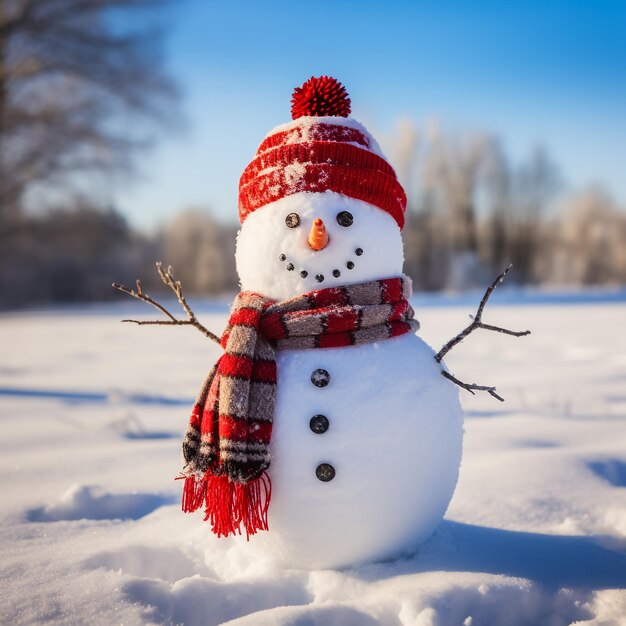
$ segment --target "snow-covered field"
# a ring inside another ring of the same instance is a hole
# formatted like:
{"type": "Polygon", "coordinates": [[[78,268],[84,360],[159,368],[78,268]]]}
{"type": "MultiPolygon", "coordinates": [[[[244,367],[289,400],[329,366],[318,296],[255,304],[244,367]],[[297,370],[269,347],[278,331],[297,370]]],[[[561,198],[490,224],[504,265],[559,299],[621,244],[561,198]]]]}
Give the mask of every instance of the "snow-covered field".
{"type": "MultiPolygon", "coordinates": [[[[56,623],[76,624],[303,625],[335,626],[404,625],[626,624],[626,304],[496,306],[496,297],[485,313],[485,321],[517,329],[532,328],[532,336],[520,339],[479,331],[454,350],[446,360],[450,370],[465,381],[496,384],[506,403],[461,392],[466,415],[466,437],[460,481],[444,522],[428,543],[405,559],[338,571],[283,570],[274,563],[253,558],[244,541],[216,540],[198,515],[183,515],[179,506],[180,441],[192,399],[219,350],[193,329],[123,326],[118,321],[129,312],[124,307],[0,315],[0,451],[2,502],[0,517],[0,622],[5,624],[56,623]]],[[[416,308],[423,338],[437,347],[466,324],[473,306],[416,308]]],[[[213,311],[200,316],[209,329],[222,330],[226,313],[213,311]]]]}

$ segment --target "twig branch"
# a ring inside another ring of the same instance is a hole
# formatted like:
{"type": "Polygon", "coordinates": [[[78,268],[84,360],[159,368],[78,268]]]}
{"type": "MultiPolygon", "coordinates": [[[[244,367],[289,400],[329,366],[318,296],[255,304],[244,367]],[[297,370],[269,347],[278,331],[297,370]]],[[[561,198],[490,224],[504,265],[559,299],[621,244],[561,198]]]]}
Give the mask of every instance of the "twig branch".
{"type": "MultiPolygon", "coordinates": [[[[440,363],[444,356],[470,334],[477,329],[482,329],[497,332],[516,337],[522,337],[530,334],[531,330],[519,331],[514,331],[504,328],[488,324],[482,323],[482,315],[486,305],[491,295],[495,289],[504,279],[512,267],[511,263],[492,283],[487,289],[479,305],[476,313],[471,324],[470,324],[458,334],[445,344],[435,356],[435,360],[440,363]]],[[[448,372],[444,370],[442,375],[456,384],[474,394],[474,391],[486,391],[491,395],[501,401],[505,400],[495,392],[495,387],[464,383],[448,372]]]]}
{"type": "Polygon", "coordinates": [[[486,391],[495,398],[504,403],[504,399],[496,393],[496,387],[480,385],[473,383],[469,384],[459,380],[454,376],[445,370],[441,372],[443,376],[464,389],[475,395],[474,391],[486,391]]]}
{"type": "Polygon", "coordinates": [[[220,340],[219,337],[210,331],[198,321],[197,317],[188,304],[184,295],[180,281],[175,280],[171,266],[164,270],[161,262],[157,262],[156,266],[160,277],[164,284],[168,286],[176,295],[179,302],[187,315],[187,320],[179,320],[163,306],[143,291],[139,278],[136,282],[136,290],[135,290],[113,282],[112,287],[132,297],[147,303],[153,306],[166,316],[169,320],[143,320],[125,319],[121,321],[141,325],[165,325],[180,326],[187,325],[195,327],[207,337],[219,344],[220,340]]]}

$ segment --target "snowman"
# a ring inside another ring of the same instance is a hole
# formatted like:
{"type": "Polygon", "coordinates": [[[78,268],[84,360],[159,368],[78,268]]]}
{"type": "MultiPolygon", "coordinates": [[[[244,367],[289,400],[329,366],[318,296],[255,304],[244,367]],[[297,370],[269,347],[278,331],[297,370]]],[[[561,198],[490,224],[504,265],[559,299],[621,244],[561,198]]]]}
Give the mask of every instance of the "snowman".
{"type": "MultiPolygon", "coordinates": [[[[350,115],[350,101],[344,87],[332,77],[312,78],[293,93],[291,122],[275,128],[265,138],[239,181],[239,213],[242,224],[237,240],[236,261],[241,287],[221,342],[224,354],[210,372],[197,399],[184,440],[183,509],[188,512],[201,509],[217,536],[243,534],[251,549],[267,554],[289,566],[312,568],[341,567],[398,556],[425,541],[441,521],[455,489],[462,454],[463,416],[457,389],[445,376],[433,350],[416,333],[419,326],[409,302],[412,282],[402,274],[405,193],[372,135],[350,115]]],[[[162,279],[175,290],[190,319],[186,321],[216,339],[194,316],[171,273],[159,267],[162,279]]],[[[123,291],[150,302],[139,289],[123,291]]]]}
{"type": "Polygon", "coordinates": [[[241,228],[237,238],[236,260],[242,294],[233,312],[219,386],[215,372],[210,376],[185,439],[189,509],[206,508],[219,534],[235,530],[248,508],[257,508],[259,527],[252,544],[291,566],[336,567],[394,556],[428,538],[443,516],[457,484],[464,424],[457,389],[442,377],[432,349],[414,333],[418,325],[408,304],[411,281],[402,274],[403,252],[401,233],[406,203],[405,193],[373,137],[350,115],[350,102],[343,86],[331,77],[312,78],[293,93],[292,121],[274,129],[265,138],[241,178],[239,197],[241,228]],[[229,480],[218,473],[206,488],[206,469],[214,462],[213,456],[236,467],[229,480]],[[220,526],[220,517],[234,514],[219,507],[220,500],[247,501],[235,514],[235,525],[220,526]],[[237,494],[238,481],[252,465],[255,488],[237,494]],[[259,370],[258,381],[235,370],[251,364],[259,370]],[[210,419],[218,423],[211,433],[210,419]]]}

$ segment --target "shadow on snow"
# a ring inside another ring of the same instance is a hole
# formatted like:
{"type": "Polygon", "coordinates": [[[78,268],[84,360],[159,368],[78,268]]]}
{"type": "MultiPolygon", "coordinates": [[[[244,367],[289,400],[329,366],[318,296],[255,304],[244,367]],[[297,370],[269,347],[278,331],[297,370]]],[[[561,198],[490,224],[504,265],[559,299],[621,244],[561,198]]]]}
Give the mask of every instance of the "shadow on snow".
{"type": "Polygon", "coordinates": [[[592,461],[588,462],[587,465],[591,471],[599,477],[605,480],[615,487],[626,487],[626,462],[616,459],[604,459],[606,460],[592,461]]]}
{"type": "Polygon", "coordinates": [[[126,394],[118,392],[86,392],[63,390],[54,390],[0,387],[0,396],[7,396],[31,398],[56,399],[69,403],[98,403],[119,402],[138,405],[189,406],[193,405],[193,398],[177,398],[144,394],[126,394]]]}
{"type": "MultiPolygon", "coordinates": [[[[396,562],[390,575],[434,571],[467,572],[486,573],[528,579],[549,589],[570,588],[584,588],[588,590],[616,588],[626,588],[626,554],[613,551],[598,544],[599,537],[553,535],[505,530],[461,523],[445,520],[431,540],[414,556],[402,563],[396,562]]],[[[378,570],[373,576],[384,574],[378,570]]]]}

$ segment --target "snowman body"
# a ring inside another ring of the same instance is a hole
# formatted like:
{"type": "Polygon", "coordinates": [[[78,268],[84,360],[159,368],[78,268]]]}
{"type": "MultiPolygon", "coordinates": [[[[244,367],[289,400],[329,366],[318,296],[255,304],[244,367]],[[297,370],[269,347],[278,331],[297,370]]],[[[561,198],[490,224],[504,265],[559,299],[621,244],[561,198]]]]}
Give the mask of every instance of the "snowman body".
{"type": "MultiPolygon", "coordinates": [[[[457,389],[444,378],[431,348],[418,336],[411,333],[379,342],[349,347],[278,351],[277,356],[277,397],[270,445],[272,493],[269,514],[269,531],[253,536],[251,546],[291,566],[317,568],[346,566],[396,556],[415,547],[431,534],[443,516],[454,491],[461,459],[463,424],[457,389]]],[[[238,236],[236,261],[242,288],[282,301],[317,289],[401,276],[403,252],[400,230],[393,217],[368,203],[329,191],[322,193],[295,193],[268,205],[248,216],[238,236]],[[313,249],[309,243],[314,223],[323,223],[328,240],[321,249],[313,249]]]]}

